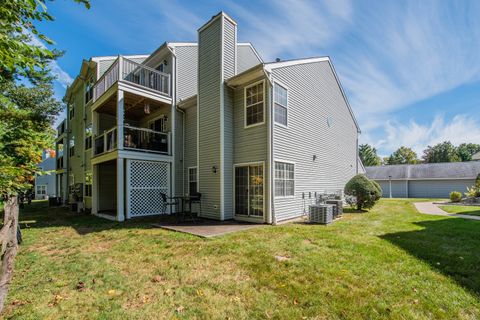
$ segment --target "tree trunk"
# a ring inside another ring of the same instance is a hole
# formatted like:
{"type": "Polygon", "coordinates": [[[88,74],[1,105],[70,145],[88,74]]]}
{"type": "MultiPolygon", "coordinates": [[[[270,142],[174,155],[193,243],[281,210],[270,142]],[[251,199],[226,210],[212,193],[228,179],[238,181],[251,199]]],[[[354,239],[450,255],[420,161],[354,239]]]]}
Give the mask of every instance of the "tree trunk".
{"type": "Polygon", "coordinates": [[[14,267],[14,262],[17,251],[17,234],[19,211],[18,198],[14,196],[6,199],[4,206],[4,223],[2,228],[0,231],[1,253],[0,258],[0,315],[3,311],[4,305],[7,295],[10,283],[13,275],[14,267]]]}

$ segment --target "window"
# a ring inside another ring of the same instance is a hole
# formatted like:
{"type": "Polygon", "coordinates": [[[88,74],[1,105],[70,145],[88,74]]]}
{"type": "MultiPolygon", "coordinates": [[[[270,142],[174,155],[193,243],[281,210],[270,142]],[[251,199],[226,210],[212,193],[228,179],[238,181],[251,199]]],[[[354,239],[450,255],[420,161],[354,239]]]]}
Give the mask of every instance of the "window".
{"type": "Polygon", "coordinates": [[[70,120],[73,119],[73,118],[75,114],[75,101],[71,101],[71,102],[68,107],[69,109],[69,118],[70,120]]]}
{"type": "Polygon", "coordinates": [[[85,104],[87,104],[93,97],[93,77],[92,77],[86,82],[85,87],[85,104]]]}
{"type": "Polygon", "coordinates": [[[294,164],[290,163],[280,162],[275,161],[275,196],[279,197],[294,196],[294,164]]]}
{"type": "Polygon", "coordinates": [[[71,157],[75,155],[75,139],[73,135],[69,142],[69,156],[71,157]]]}
{"type": "Polygon", "coordinates": [[[274,117],[275,123],[277,123],[284,126],[287,126],[288,101],[287,100],[287,89],[276,83],[275,82],[274,89],[274,117]]]}
{"type": "Polygon", "coordinates": [[[85,150],[91,149],[92,145],[92,126],[90,123],[85,129],[85,150]]]}
{"type": "Polygon", "coordinates": [[[164,72],[165,67],[165,63],[163,61],[160,65],[155,68],[157,71],[164,72]]]}
{"type": "Polygon", "coordinates": [[[92,184],[93,180],[92,173],[91,171],[87,171],[85,174],[85,194],[84,192],[85,197],[91,197],[92,195],[92,184]]]}
{"type": "Polygon", "coordinates": [[[36,188],[36,195],[47,195],[47,186],[45,185],[37,185],[36,188]]]}
{"type": "Polygon", "coordinates": [[[188,181],[189,195],[195,194],[197,191],[197,168],[195,167],[190,167],[192,168],[188,168],[188,181]]]}
{"type": "Polygon", "coordinates": [[[166,133],[167,131],[168,116],[162,115],[160,117],[156,119],[149,122],[149,127],[150,129],[158,132],[162,132],[166,133]]]}
{"type": "Polygon", "coordinates": [[[245,88],[245,125],[246,127],[260,124],[264,123],[264,81],[262,81],[252,85],[245,88]]]}

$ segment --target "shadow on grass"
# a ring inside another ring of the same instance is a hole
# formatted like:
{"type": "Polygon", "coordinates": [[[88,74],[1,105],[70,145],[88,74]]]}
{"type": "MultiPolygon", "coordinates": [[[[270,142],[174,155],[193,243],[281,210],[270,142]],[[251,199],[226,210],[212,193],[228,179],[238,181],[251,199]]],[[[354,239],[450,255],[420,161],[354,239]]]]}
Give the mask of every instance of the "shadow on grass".
{"type": "Polygon", "coordinates": [[[20,211],[19,224],[21,229],[36,228],[65,227],[70,227],[75,229],[78,234],[83,235],[95,232],[100,232],[105,230],[125,228],[142,229],[153,228],[151,223],[168,222],[172,222],[176,219],[172,216],[159,216],[141,217],[121,222],[113,221],[83,213],[77,213],[71,212],[68,208],[60,207],[49,207],[46,202],[34,202],[30,205],[26,205],[20,211]]]}
{"type": "Polygon", "coordinates": [[[464,287],[478,296],[480,296],[480,255],[477,250],[480,248],[480,221],[476,221],[460,219],[445,219],[441,220],[426,221],[414,223],[424,228],[421,230],[392,233],[380,237],[403,249],[412,255],[426,262],[433,268],[448,276],[464,287]]]}

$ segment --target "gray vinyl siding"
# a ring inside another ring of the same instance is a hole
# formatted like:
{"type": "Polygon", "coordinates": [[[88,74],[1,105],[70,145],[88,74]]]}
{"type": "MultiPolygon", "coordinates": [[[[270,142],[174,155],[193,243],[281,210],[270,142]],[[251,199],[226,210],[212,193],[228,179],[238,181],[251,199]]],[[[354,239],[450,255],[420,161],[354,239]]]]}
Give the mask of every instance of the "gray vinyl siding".
{"type": "MultiPolygon", "coordinates": [[[[408,197],[407,190],[407,186],[406,181],[392,181],[391,187],[392,189],[392,197],[395,198],[406,198],[408,197]]],[[[382,195],[384,198],[388,198],[390,194],[390,186],[389,181],[377,181],[380,185],[382,189],[382,195]]]]}
{"type": "MultiPolygon", "coordinates": [[[[234,214],[233,203],[233,176],[233,110],[234,94],[233,89],[223,86],[224,104],[224,132],[223,130],[224,148],[223,152],[224,158],[223,164],[224,194],[224,219],[232,219],[234,214]]],[[[236,67],[235,68],[236,54],[236,37],[235,26],[228,20],[224,20],[224,55],[223,59],[224,63],[223,70],[225,80],[235,75],[236,67]]]]}
{"type": "Polygon", "coordinates": [[[237,45],[237,52],[238,56],[237,63],[237,74],[238,74],[262,62],[257,56],[254,51],[254,50],[251,45],[243,44],[241,45],[237,45]]]}
{"type": "Polygon", "coordinates": [[[356,126],[331,67],[328,62],[316,62],[278,68],[273,70],[273,78],[288,88],[288,129],[274,124],[273,155],[275,160],[295,162],[295,188],[294,197],[276,197],[274,203],[274,210],[277,221],[293,218],[302,214],[303,210],[302,193],[317,192],[328,190],[343,190],[344,186],[349,179],[356,174],[357,160],[357,147],[356,143],[358,134],[356,126]],[[333,120],[332,125],[328,127],[327,120],[328,116],[333,120]],[[312,156],[316,156],[315,162],[312,156]]]}
{"type": "Polygon", "coordinates": [[[197,92],[197,71],[198,65],[197,61],[198,53],[198,49],[196,45],[190,46],[181,46],[175,47],[175,52],[177,60],[177,101],[187,98],[196,94],[197,92]]]}
{"type": "MultiPolygon", "coordinates": [[[[234,92],[234,122],[233,126],[234,132],[234,150],[233,165],[254,162],[264,162],[264,217],[265,221],[268,214],[269,184],[268,185],[269,177],[268,150],[268,129],[269,125],[268,112],[269,99],[267,87],[269,82],[263,78],[259,78],[235,89],[234,92]],[[245,119],[244,88],[250,84],[264,80],[265,94],[265,123],[261,125],[245,128],[245,119]]],[[[231,184],[234,185],[234,177],[232,177],[231,184]]]]}
{"type": "Polygon", "coordinates": [[[199,186],[199,192],[202,193],[202,216],[219,219],[220,215],[220,176],[218,168],[216,173],[212,173],[212,167],[220,168],[220,128],[219,124],[220,104],[221,56],[221,19],[217,19],[207,28],[199,32],[199,65],[198,72],[199,76],[198,91],[198,118],[200,129],[198,133],[199,145],[199,164],[198,168],[199,186]]]}
{"type": "Polygon", "coordinates": [[[197,167],[197,110],[196,105],[191,107],[190,107],[185,110],[185,146],[184,165],[185,169],[184,176],[184,193],[188,193],[188,167],[197,167]]]}
{"type": "Polygon", "coordinates": [[[175,170],[173,179],[175,179],[175,189],[174,191],[175,195],[183,195],[184,186],[183,185],[183,164],[182,159],[184,158],[183,151],[184,150],[183,145],[183,113],[176,111],[175,138],[175,149],[174,151],[176,156],[175,159],[175,170]]]}
{"type": "Polygon", "coordinates": [[[462,194],[467,191],[467,187],[472,187],[475,183],[474,179],[470,179],[462,180],[413,180],[409,181],[409,197],[414,198],[449,198],[450,192],[454,191],[458,191],[462,193],[462,194]]]}

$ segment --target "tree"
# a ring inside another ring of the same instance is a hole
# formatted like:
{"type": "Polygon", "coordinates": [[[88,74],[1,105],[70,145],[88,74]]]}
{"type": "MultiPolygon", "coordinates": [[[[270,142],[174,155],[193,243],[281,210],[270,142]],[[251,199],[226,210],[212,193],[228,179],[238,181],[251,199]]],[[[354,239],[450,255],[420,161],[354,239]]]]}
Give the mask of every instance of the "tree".
{"type": "MultiPolygon", "coordinates": [[[[54,43],[37,30],[34,23],[41,21],[50,21],[54,18],[48,14],[44,0],[26,0],[8,1],[2,0],[0,8],[0,169],[0,195],[4,202],[4,211],[3,226],[0,232],[1,249],[0,258],[0,312],[2,311],[14,269],[14,261],[17,250],[17,233],[19,209],[17,195],[31,188],[31,181],[39,169],[37,165],[41,160],[42,149],[53,144],[54,132],[51,125],[61,108],[61,103],[54,98],[52,82],[53,78],[49,69],[50,62],[61,54],[59,51],[49,49],[42,45],[35,45],[32,41],[33,35],[48,45],[54,43]]],[[[88,0],[75,0],[89,8],[88,0]]]]}
{"type": "Polygon", "coordinates": [[[388,159],[386,164],[390,165],[399,164],[416,164],[418,161],[417,154],[410,148],[403,146],[402,146],[392,153],[388,159]]]}
{"type": "Polygon", "coordinates": [[[457,154],[461,160],[462,161],[471,161],[474,154],[480,151],[480,146],[479,144],[469,143],[461,143],[457,148],[457,154]]]}
{"type": "Polygon", "coordinates": [[[363,144],[359,146],[359,156],[364,166],[377,166],[381,165],[381,160],[379,156],[377,154],[377,150],[373,147],[368,144],[363,144]]]}
{"type": "Polygon", "coordinates": [[[445,142],[437,144],[433,146],[429,146],[425,149],[422,157],[425,162],[428,163],[453,162],[458,162],[462,160],[458,155],[456,149],[451,142],[445,140],[445,142]]]}
{"type": "Polygon", "coordinates": [[[351,179],[346,185],[344,191],[345,195],[353,197],[355,200],[351,204],[356,206],[357,210],[368,209],[372,208],[381,197],[382,192],[381,188],[378,184],[369,179],[363,174],[358,174],[351,179]]]}

